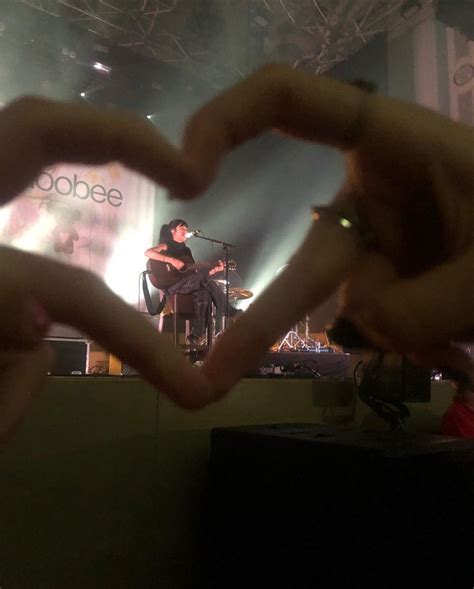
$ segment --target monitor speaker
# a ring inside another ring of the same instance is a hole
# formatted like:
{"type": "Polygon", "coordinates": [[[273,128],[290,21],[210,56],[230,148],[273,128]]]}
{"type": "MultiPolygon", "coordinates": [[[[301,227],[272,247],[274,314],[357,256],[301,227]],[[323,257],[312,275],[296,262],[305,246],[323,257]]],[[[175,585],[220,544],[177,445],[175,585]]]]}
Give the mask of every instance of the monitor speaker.
{"type": "Polygon", "coordinates": [[[271,587],[400,587],[408,570],[411,578],[424,579],[420,586],[439,586],[444,573],[449,573],[451,587],[468,586],[467,581],[474,578],[472,547],[474,520],[473,496],[474,440],[461,440],[434,435],[409,433],[341,431],[315,424],[275,424],[269,425],[213,429],[211,437],[212,510],[208,520],[215,542],[211,550],[217,586],[243,587],[249,584],[271,587]],[[455,557],[451,557],[453,538],[457,538],[455,545],[455,557]]]}
{"type": "Polygon", "coordinates": [[[88,355],[89,347],[89,342],[83,340],[69,339],[56,339],[52,338],[47,340],[52,348],[55,356],[54,363],[52,368],[50,374],[54,376],[67,376],[71,375],[76,376],[87,374],[88,355]]]}

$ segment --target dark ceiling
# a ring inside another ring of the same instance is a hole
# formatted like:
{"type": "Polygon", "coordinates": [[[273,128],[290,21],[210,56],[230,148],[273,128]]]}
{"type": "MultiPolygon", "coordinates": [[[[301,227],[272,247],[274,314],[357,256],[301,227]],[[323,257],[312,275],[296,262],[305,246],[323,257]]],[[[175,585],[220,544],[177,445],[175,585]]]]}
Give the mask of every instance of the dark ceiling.
{"type": "Polygon", "coordinates": [[[122,47],[130,48],[164,63],[172,64],[193,74],[216,88],[224,87],[269,61],[278,61],[319,74],[325,71],[354,53],[378,33],[394,30],[405,25],[430,4],[433,0],[16,0],[31,9],[52,15],[68,25],[78,25],[93,33],[96,37],[122,47]]]}

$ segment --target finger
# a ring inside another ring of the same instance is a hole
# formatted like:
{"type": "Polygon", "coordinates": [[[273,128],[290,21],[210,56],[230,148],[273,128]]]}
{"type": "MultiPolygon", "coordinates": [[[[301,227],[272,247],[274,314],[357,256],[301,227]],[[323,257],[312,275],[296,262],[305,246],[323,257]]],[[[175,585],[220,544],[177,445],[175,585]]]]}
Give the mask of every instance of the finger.
{"type": "Polygon", "coordinates": [[[52,353],[50,348],[47,344],[43,343],[32,350],[15,353],[0,353],[0,445],[8,440],[15,432],[19,426],[29,406],[34,395],[42,386],[52,363],[52,353]]]}
{"type": "Polygon", "coordinates": [[[27,293],[43,307],[52,321],[70,325],[90,335],[92,339],[121,359],[135,368],[154,386],[166,394],[182,407],[194,409],[206,404],[211,398],[210,388],[204,375],[197,371],[176,348],[170,345],[168,339],[159,333],[144,318],[106,287],[98,277],[80,268],[55,262],[42,257],[3,247],[2,254],[2,266],[15,269],[15,280],[19,289],[27,293]]]}
{"type": "Polygon", "coordinates": [[[409,184],[424,182],[423,171],[431,163],[427,153],[428,146],[435,145],[437,154],[457,169],[472,170],[472,132],[469,128],[420,107],[382,97],[372,96],[353,86],[330,78],[310,76],[282,65],[273,65],[265,67],[236,86],[211,101],[193,116],[186,127],[183,146],[185,152],[196,165],[196,173],[201,175],[194,192],[185,193],[178,189],[173,193],[179,197],[191,197],[203,190],[215,176],[220,159],[230,150],[265,131],[275,128],[300,138],[346,149],[357,146],[357,151],[366,151],[388,177],[409,184]],[[402,166],[404,170],[403,178],[398,171],[402,166]],[[405,155],[400,161],[400,153],[405,155]]]}
{"type": "Polygon", "coordinates": [[[265,67],[239,84],[208,103],[192,117],[186,127],[183,143],[184,152],[191,160],[196,162],[200,180],[194,193],[175,190],[174,195],[180,197],[193,196],[205,188],[215,176],[220,159],[230,150],[267,130],[276,128],[302,138],[341,147],[347,143],[347,133],[357,116],[364,93],[358,89],[328,78],[314,78],[280,65],[272,65],[265,67]]]}
{"type": "Polygon", "coordinates": [[[472,387],[474,383],[474,366],[473,359],[463,350],[455,345],[449,345],[439,348],[427,349],[422,352],[416,353],[409,356],[412,361],[420,365],[429,368],[436,368],[442,371],[444,377],[449,378],[455,382],[459,389],[462,389],[464,384],[469,383],[472,387]]]}
{"type": "Polygon", "coordinates": [[[363,306],[354,310],[349,316],[364,333],[373,339],[374,334],[380,334],[386,344],[390,345],[391,349],[402,352],[421,352],[425,349],[442,346],[452,339],[461,338],[467,333],[474,331],[474,311],[472,303],[472,269],[474,265],[474,255],[472,249],[454,260],[440,265],[413,278],[399,279],[383,288],[363,306]]]}
{"type": "Polygon", "coordinates": [[[2,319],[0,325],[0,351],[17,350],[25,350],[35,348],[40,344],[41,340],[46,334],[50,324],[49,318],[43,309],[34,300],[20,292],[9,282],[3,281],[0,293],[0,307],[2,314],[2,319]]]}
{"type": "Polygon", "coordinates": [[[391,343],[384,334],[376,330],[375,326],[364,321],[364,310],[372,308],[376,303],[376,298],[399,278],[392,262],[383,254],[373,251],[368,251],[363,254],[351,271],[339,290],[339,301],[340,305],[339,314],[344,318],[350,320],[375,347],[387,350],[391,350],[391,343]]]}
{"type": "Polygon", "coordinates": [[[192,190],[195,183],[192,170],[178,150],[169,144],[150,123],[138,117],[116,111],[102,111],[88,105],[61,103],[40,98],[26,97],[13,102],[0,112],[0,133],[3,145],[8,146],[1,151],[0,168],[1,202],[5,202],[21,192],[44,167],[58,161],[89,164],[104,164],[111,161],[119,161],[134,170],[169,188],[177,188],[183,191],[192,190]],[[20,159],[22,163],[20,174],[18,166],[20,159]]]}
{"type": "Polygon", "coordinates": [[[233,323],[217,341],[216,345],[204,363],[203,370],[213,385],[216,399],[226,393],[237,381],[240,377],[256,367],[265,353],[278,337],[285,332],[307,312],[322,303],[336,288],[360,255],[360,245],[352,232],[330,222],[320,221],[314,224],[303,243],[290,262],[288,267],[251,306],[248,310],[233,323]]]}

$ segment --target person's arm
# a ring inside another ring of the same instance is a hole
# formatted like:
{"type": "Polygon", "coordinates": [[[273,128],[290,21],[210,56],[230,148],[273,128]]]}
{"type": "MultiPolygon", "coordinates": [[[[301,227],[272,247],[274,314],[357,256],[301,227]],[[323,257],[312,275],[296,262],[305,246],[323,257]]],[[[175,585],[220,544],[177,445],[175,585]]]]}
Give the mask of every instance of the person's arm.
{"type": "Polygon", "coordinates": [[[220,260],[208,271],[209,276],[211,276],[217,273],[222,272],[225,268],[225,266],[222,260],[220,260]]]}
{"type": "Polygon", "coordinates": [[[185,264],[180,260],[167,255],[163,253],[167,248],[167,244],[159,244],[158,246],[150,248],[145,251],[145,256],[151,259],[165,263],[171,264],[174,267],[179,270],[183,268],[185,264]]]}

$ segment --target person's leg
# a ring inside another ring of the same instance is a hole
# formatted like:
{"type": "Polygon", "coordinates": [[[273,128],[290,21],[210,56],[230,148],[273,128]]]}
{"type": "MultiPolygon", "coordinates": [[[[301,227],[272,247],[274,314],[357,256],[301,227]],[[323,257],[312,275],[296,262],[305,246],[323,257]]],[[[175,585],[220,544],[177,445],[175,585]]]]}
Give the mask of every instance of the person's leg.
{"type": "Polygon", "coordinates": [[[205,287],[209,292],[211,296],[217,311],[219,315],[223,315],[225,313],[226,299],[225,293],[223,291],[213,280],[208,280],[205,285],[205,287]]]}
{"type": "Polygon", "coordinates": [[[167,289],[168,294],[182,293],[185,294],[191,293],[196,290],[200,289],[207,280],[207,272],[204,268],[204,271],[200,271],[191,273],[180,280],[167,289]]]}
{"type": "MultiPolygon", "coordinates": [[[[213,281],[209,280],[205,286],[209,291],[211,295],[213,301],[216,307],[218,317],[222,318],[225,314],[226,308],[226,296],[222,289],[213,281]]],[[[229,303],[229,317],[231,318],[243,312],[235,307],[229,303]]]]}
{"type": "MultiPolygon", "coordinates": [[[[226,298],[224,293],[220,287],[213,281],[209,278],[207,269],[203,268],[185,277],[167,290],[171,294],[177,293],[192,294],[194,298],[195,318],[191,322],[191,335],[197,338],[203,338],[211,311],[211,305],[213,301],[217,309],[217,313],[219,320],[225,312],[226,298]]],[[[235,311],[234,307],[230,307],[230,312],[235,311]]]]}
{"type": "Polygon", "coordinates": [[[201,288],[191,293],[193,297],[194,304],[195,316],[191,321],[191,333],[190,335],[196,338],[200,338],[204,337],[207,326],[208,317],[211,310],[212,299],[210,293],[205,288],[201,288]]]}
{"type": "Polygon", "coordinates": [[[167,290],[167,293],[171,295],[178,294],[190,294],[193,296],[194,316],[191,320],[191,330],[190,337],[196,340],[201,339],[205,333],[207,325],[207,317],[210,309],[211,301],[210,294],[202,286],[207,279],[207,272],[204,268],[203,271],[193,272],[184,277],[167,290]]]}

